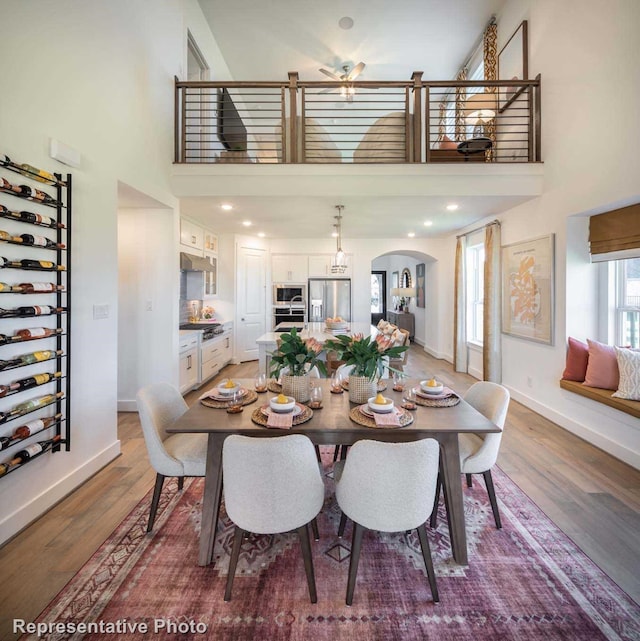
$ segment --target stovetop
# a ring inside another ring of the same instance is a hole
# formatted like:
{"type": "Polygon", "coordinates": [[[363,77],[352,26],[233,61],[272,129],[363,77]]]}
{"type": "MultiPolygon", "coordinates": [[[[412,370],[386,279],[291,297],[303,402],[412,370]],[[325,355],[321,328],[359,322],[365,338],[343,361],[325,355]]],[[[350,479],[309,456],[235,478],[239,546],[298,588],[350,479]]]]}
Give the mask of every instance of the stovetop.
{"type": "Polygon", "coordinates": [[[212,329],[215,331],[216,329],[221,327],[221,323],[188,323],[182,324],[179,327],[180,330],[203,330],[212,329]]]}

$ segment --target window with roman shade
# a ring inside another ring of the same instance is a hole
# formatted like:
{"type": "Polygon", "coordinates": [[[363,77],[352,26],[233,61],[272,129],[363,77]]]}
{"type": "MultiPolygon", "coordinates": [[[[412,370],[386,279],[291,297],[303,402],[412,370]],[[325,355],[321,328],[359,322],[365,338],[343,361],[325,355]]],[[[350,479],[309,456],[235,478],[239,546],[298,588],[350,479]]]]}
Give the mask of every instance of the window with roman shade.
{"type": "Polygon", "coordinates": [[[592,262],[600,262],[640,257],[640,203],[590,217],[589,226],[589,241],[591,258],[592,262]]]}

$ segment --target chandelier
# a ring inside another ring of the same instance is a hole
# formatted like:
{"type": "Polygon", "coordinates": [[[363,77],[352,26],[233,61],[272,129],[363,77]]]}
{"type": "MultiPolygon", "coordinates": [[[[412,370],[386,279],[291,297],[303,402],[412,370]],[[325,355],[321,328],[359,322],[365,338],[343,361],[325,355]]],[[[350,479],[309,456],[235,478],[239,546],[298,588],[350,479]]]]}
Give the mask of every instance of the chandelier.
{"type": "Polygon", "coordinates": [[[336,236],[336,244],[337,250],[331,268],[331,272],[335,274],[341,274],[345,273],[347,267],[346,260],[346,255],[342,249],[341,230],[342,211],[345,207],[342,205],[336,205],[335,207],[338,211],[338,215],[333,217],[338,221],[334,225],[336,236]]]}

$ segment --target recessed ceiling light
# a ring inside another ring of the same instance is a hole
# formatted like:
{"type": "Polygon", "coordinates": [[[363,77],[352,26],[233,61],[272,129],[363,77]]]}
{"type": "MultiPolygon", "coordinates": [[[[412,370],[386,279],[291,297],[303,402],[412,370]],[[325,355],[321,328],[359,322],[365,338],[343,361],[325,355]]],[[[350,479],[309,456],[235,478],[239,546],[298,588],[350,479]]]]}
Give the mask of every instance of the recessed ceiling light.
{"type": "Polygon", "coordinates": [[[459,205],[454,203],[453,203],[446,205],[446,209],[449,211],[454,211],[458,209],[459,205]]]}
{"type": "Polygon", "coordinates": [[[406,235],[411,238],[415,237],[415,232],[410,232],[406,235]]]}
{"type": "Polygon", "coordinates": [[[337,231],[333,231],[335,232],[332,232],[331,236],[335,238],[339,237],[338,236],[338,232],[337,231]]]}
{"type": "Polygon", "coordinates": [[[259,232],[257,236],[262,238],[266,236],[267,235],[263,232],[259,232]]]}
{"type": "Polygon", "coordinates": [[[345,30],[348,30],[352,28],[354,24],[354,20],[350,17],[348,16],[344,16],[338,21],[339,27],[345,30]]]}
{"type": "Polygon", "coordinates": [[[227,211],[233,209],[233,205],[228,203],[225,203],[221,205],[221,207],[222,209],[227,211]]]}
{"type": "Polygon", "coordinates": [[[428,227],[433,225],[433,222],[429,220],[424,222],[424,226],[428,227]]]}
{"type": "Polygon", "coordinates": [[[252,225],[252,222],[248,220],[246,220],[242,222],[242,224],[243,226],[248,227],[252,225]]]}

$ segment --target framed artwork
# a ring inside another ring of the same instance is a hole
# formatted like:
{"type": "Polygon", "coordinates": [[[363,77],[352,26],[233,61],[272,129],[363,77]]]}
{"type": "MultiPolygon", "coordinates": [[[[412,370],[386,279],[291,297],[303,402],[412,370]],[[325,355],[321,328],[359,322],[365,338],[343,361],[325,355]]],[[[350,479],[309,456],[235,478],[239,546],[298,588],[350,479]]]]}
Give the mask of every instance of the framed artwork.
{"type": "MultiPolygon", "coordinates": [[[[527,23],[525,19],[519,26],[498,54],[498,80],[528,80],[528,46],[527,23]]],[[[526,87],[500,87],[498,91],[499,101],[499,112],[503,111],[519,97],[526,87]]]]}
{"type": "Polygon", "coordinates": [[[399,272],[397,271],[393,271],[395,272],[392,272],[391,284],[391,288],[398,288],[399,286],[399,272]]]}
{"type": "Polygon", "coordinates": [[[421,263],[416,265],[416,306],[419,308],[425,308],[425,264],[421,263]]]}
{"type": "Polygon", "coordinates": [[[554,308],[554,234],[508,245],[502,247],[502,333],[521,338],[551,345],[553,344],[554,308]]]}

